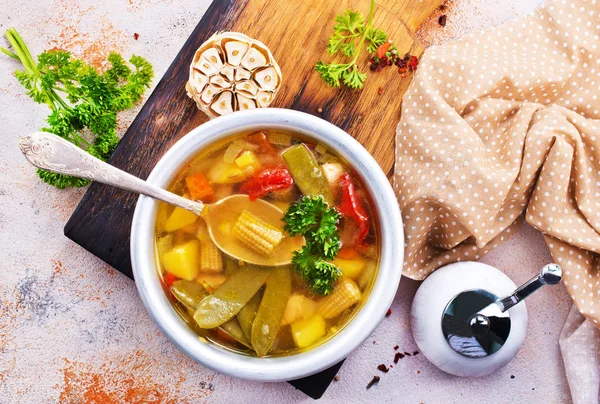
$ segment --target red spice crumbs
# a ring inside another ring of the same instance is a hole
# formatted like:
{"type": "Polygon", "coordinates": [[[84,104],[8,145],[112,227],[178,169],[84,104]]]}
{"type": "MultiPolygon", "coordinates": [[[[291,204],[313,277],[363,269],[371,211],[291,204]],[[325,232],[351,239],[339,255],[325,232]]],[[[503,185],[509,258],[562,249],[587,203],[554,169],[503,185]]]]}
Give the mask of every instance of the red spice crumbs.
{"type": "Polygon", "coordinates": [[[444,14],[439,17],[438,22],[440,26],[445,27],[446,25],[447,19],[447,15],[444,14]]]}
{"type": "Polygon", "coordinates": [[[372,380],[370,381],[366,387],[367,390],[371,388],[372,386],[376,384],[380,381],[380,377],[378,376],[374,376],[372,380]]]}
{"type": "Polygon", "coordinates": [[[385,317],[388,317],[392,314],[392,310],[390,309],[389,308],[385,315],[385,317]]]}
{"type": "Polygon", "coordinates": [[[381,95],[382,95],[383,91],[383,88],[380,86],[378,89],[378,94],[381,95]]]}
{"type": "Polygon", "coordinates": [[[338,375],[336,375],[333,380],[336,382],[340,380],[340,376],[338,375]]]}
{"type": "Polygon", "coordinates": [[[385,364],[381,364],[376,368],[379,370],[385,373],[387,373],[389,370],[385,364]]]}
{"type": "Polygon", "coordinates": [[[414,351],[413,354],[413,356],[415,356],[419,354],[419,351],[414,351]]]}
{"type": "Polygon", "coordinates": [[[407,63],[407,66],[413,71],[415,71],[417,69],[419,61],[417,57],[411,55],[407,63]]]}
{"type": "Polygon", "coordinates": [[[407,352],[404,352],[404,355],[407,356],[412,356],[411,353],[407,352]]]}
{"type": "Polygon", "coordinates": [[[397,344],[395,347],[394,345],[394,350],[398,350],[399,348],[399,347],[397,344]]]}
{"type": "Polygon", "coordinates": [[[405,355],[399,352],[398,351],[395,355],[394,360],[394,364],[397,364],[400,359],[404,358],[405,355]]]}
{"type": "Polygon", "coordinates": [[[134,33],[134,39],[137,40],[139,39],[139,34],[138,33],[134,33]]]}

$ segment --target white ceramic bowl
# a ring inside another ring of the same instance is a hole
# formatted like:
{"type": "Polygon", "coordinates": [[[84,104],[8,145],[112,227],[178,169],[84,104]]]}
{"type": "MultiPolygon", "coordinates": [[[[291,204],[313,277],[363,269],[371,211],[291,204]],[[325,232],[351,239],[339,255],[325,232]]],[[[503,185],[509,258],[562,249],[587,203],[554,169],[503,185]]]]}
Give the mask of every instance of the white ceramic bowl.
{"type": "Polygon", "coordinates": [[[291,110],[269,108],[235,113],[214,119],[196,128],[177,142],[161,159],[148,177],[148,181],[166,189],[181,168],[200,151],[214,142],[239,132],[266,129],[277,129],[293,131],[313,138],[336,152],[349,162],[372,196],[374,209],[379,218],[381,237],[381,250],[380,265],[374,285],[365,303],[349,324],[328,341],[308,351],[282,357],[264,358],[252,357],[232,352],[210,343],[201,342],[198,337],[186,324],[175,311],[164,292],[158,275],[154,249],[154,236],[158,202],[146,196],[140,196],[134,215],[131,234],[131,258],[135,280],[141,298],[151,316],[168,338],[190,357],[203,365],[221,373],[240,378],[264,381],[286,381],[300,378],[316,373],[333,365],[344,358],[364,341],[381,321],[392,302],[399,284],[403,260],[404,238],[401,216],[395,195],[385,175],[373,157],[354,139],[342,130],[324,120],[308,114],[291,110]]]}

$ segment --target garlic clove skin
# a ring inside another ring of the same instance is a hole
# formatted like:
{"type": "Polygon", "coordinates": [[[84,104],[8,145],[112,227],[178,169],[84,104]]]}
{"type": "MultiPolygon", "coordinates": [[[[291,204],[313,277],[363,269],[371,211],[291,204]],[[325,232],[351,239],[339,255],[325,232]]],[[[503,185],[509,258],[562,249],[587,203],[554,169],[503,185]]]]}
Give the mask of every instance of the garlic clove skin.
{"type": "Polygon", "coordinates": [[[261,91],[257,94],[256,98],[258,106],[262,108],[266,107],[272,102],[273,98],[273,93],[266,91],[261,91]]]}
{"type": "Polygon", "coordinates": [[[237,100],[237,104],[238,110],[242,111],[245,110],[253,109],[257,108],[256,102],[252,99],[245,96],[239,93],[236,96],[237,100]]]}
{"type": "Polygon", "coordinates": [[[194,65],[193,67],[201,72],[206,76],[210,76],[218,72],[218,68],[213,64],[206,59],[204,58],[200,58],[194,65]]]}
{"type": "Polygon", "coordinates": [[[202,53],[200,57],[201,59],[205,59],[214,66],[214,68],[218,71],[220,71],[223,66],[223,62],[222,58],[218,49],[213,47],[208,49],[202,53]]]}
{"type": "Polygon", "coordinates": [[[225,50],[228,63],[232,66],[238,66],[241,62],[243,58],[248,50],[250,46],[248,42],[234,41],[226,41],[223,46],[225,50]]]}
{"type": "Polygon", "coordinates": [[[235,88],[237,92],[246,96],[256,96],[259,90],[259,89],[257,85],[254,81],[248,80],[244,80],[236,83],[235,88]]]}
{"type": "Polygon", "coordinates": [[[224,89],[228,89],[232,87],[232,83],[227,80],[224,76],[219,75],[215,75],[210,78],[210,83],[216,86],[220,87],[224,89]]]}
{"type": "Polygon", "coordinates": [[[208,104],[210,104],[214,97],[222,91],[221,88],[216,86],[212,84],[209,84],[204,90],[201,95],[201,99],[203,103],[208,104]]]}
{"type": "Polygon", "coordinates": [[[235,78],[234,79],[235,73],[235,68],[230,65],[227,64],[223,66],[223,67],[221,70],[221,74],[225,76],[230,82],[234,82],[235,78]]]}
{"type": "Polygon", "coordinates": [[[218,115],[224,115],[230,113],[234,111],[233,98],[233,93],[229,91],[225,91],[220,93],[218,97],[212,103],[210,108],[218,115]]]}
{"type": "Polygon", "coordinates": [[[274,67],[270,66],[263,69],[257,70],[254,74],[254,78],[256,82],[263,90],[267,90],[272,91],[278,87],[279,83],[279,77],[274,67]]]}
{"type": "Polygon", "coordinates": [[[250,79],[252,75],[251,72],[242,67],[237,67],[235,70],[235,81],[240,81],[250,79]]]}
{"type": "Polygon", "coordinates": [[[248,70],[251,71],[259,67],[263,66],[268,62],[264,54],[256,48],[252,47],[246,54],[242,60],[240,64],[248,70]]]}
{"type": "Polygon", "coordinates": [[[203,90],[205,86],[209,83],[209,78],[201,72],[195,69],[192,69],[191,76],[191,80],[188,82],[195,92],[195,93],[200,94],[203,90]]]}

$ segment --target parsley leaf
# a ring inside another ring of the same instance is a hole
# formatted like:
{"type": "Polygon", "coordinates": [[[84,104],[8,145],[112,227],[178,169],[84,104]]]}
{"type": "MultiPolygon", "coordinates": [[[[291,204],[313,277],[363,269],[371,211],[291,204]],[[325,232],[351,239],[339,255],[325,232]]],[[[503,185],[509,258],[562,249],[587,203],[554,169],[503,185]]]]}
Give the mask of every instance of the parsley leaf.
{"type": "Polygon", "coordinates": [[[353,59],[348,63],[338,63],[334,62],[327,64],[321,61],[315,65],[315,69],[326,84],[332,87],[340,87],[341,81],[350,88],[359,89],[363,87],[367,74],[360,72],[357,63],[360,53],[365,44],[368,52],[373,54],[377,47],[386,41],[387,36],[383,31],[372,27],[375,2],[371,0],[369,16],[367,21],[363,15],[356,11],[348,10],[336,17],[333,35],[328,39],[327,53],[335,55],[340,52],[345,56],[353,59]]]}
{"type": "Polygon", "coordinates": [[[291,206],[283,217],[285,231],[292,236],[303,235],[306,243],[302,249],[294,252],[292,263],[300,275],[315,292],[325,295],[329,294],[333,289],[334,284],[341,275],[340,270],[334,265],[326,261],[334,259],[339,251],[341,244],[337,227],[340,217],[340,213],[325,202],[321,196],[306,196],[291,206]]]}
{"type": "MultiPolygon", "coordinates": [[[[81,60],[73,58],[70,52],[59,50],[51,50],[41,53],[35,61],[23,40],[15,29],[11,28],[4,33],[14,52],[1,48],[0,51],[22,63],[24,69],[15,72],[16,77],[27,93],[35,102],[46,104],[52,110],[46,120],[48,127],[41,129],[55,134],[70,141],[101,160],[108,159],[120,141],[116,133],[117,123],[117,112],[131,108],[140,100],[144,92],[150,85],[154,74],[152,65],[143,58],[133,55],[129,61],[130,67],[123,57],[115,52],[108,56],[110,67],[103,74],[81,60]]],[[[87,180],[54,173],[38,169],[37,173],[42,181],[62,189],[68,187],[81,187],[88,184],[87,180]]]]}
{"type": "Polygon", "coordinates": [[[350,10],[346,10],[344,14],[336,16],[336,23],[334,26],[334,31],[338,32],[342,32],[346,31],[352,34],[364,30],[365,26],[365,20],[364,16],[359,13],[355,11],[350,10]]]}
{"type": "Polygon", "coordinates": [[[372,28],[366,32],[366,40],[369,42],[366,49],[370,53],[374,53],[380,45],[387,41],[387,35],[381,30],[372,28]]]}
{"type": "Polygon", "coordinates": [[[347,70],[342,74],[343,82],[349,87],[355,89],[362,88],[366,79],[366,74],[362,73],[355,67],[351,70],[347,70]]]}

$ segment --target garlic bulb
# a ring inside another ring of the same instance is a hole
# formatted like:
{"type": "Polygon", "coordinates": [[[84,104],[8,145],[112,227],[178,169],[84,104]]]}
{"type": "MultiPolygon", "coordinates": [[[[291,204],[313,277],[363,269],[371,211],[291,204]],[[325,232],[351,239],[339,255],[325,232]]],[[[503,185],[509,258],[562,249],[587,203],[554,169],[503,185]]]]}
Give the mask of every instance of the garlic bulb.
{"type": "Polygon", "coordinates": [[[273,100],[282,83],[282,75],[279,67],[269,49],[261,42],[240,33],[232,32],[216,33],[197,50],[191,63],[189,77],[186,87],[187,95],[194,100],[199,108],[211,118],[241,110],[245,110],[268,106],[273,100]]]}

